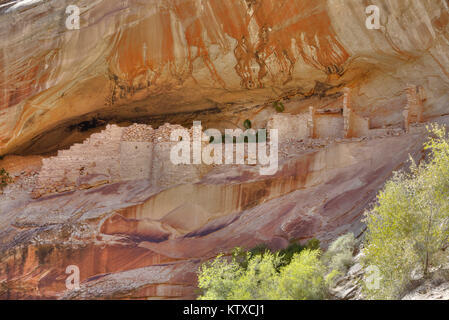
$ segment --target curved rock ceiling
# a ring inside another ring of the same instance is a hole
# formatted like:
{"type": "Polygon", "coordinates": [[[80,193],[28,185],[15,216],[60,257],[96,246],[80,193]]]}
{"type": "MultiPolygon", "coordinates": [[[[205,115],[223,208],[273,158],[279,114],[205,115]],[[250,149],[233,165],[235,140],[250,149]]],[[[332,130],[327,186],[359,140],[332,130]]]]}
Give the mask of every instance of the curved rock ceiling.
{"type": "Polygon", "coordinates": [[[44,137],[53,143],[68,133],[66,128],[95,118],[107,122],[146,121],[169,114],[175,123],[177,114],[221,113],[223,119],[237,124],[234,115],[244,105],[255,105],[289,96],[301,96],[305,99],[335,93],[345,85],[353,89],[355,106],[359,112],[370,116],[376,127],[400,121],[400,106],[395,101],[407,83],[424,86],[428,95],[426,116],[440,115],[447,112],[449,13],[447,2],[443,0],[313,0],[71,0],[58,1],[0,1],[0,154],[46,151],[38,142],[44,137]],[[375,3],[381,10],[381,29],[371,31],[365,27],[365,7],[375,3]],[[66,7],[72,4],[77,5],[81,10],[79,30],[67,30],[65,23],[67,18],[66,7]]]}

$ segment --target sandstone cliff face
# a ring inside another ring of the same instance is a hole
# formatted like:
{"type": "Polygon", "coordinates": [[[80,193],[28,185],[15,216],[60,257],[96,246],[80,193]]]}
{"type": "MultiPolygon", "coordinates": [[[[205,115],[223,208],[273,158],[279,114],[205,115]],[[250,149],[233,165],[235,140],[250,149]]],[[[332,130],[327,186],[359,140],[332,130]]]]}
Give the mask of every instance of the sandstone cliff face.
{"type": "MultiPolygon", "coordinates": [[[[270,176],[260,176],[257,167],[247,165],[215,168],[206,173],[199,182],[183,183],[162,189],[149,179],[117,182],[86,190],[75,190],[32,199],[26,186],[17,187],[17,183],[7,187],[0,199],[0,298],[68,298],[73,299],[96,298],[195,298],[196,274],[199,264],[222,252],[228,252],[237,245],[250,248],[264,242],[275,250],[285,247],[291,239],[304,241],[317,236],[324,245],[340,234],[350,231],[357,235],[364,230],[361,215],[391,172],[402,165],[410,153],[417,159],[422,158],[421,147],[425,134],[425,127],[416,127],[408,134],[396,134],[389,136],[352,139],[327,144],[316,141],[314,147],[304,149],[299,141],[280,146],[289,148],[288,152],[282,151],[277,174],[270,176]],[[66,288],[66,266],[77,266],[80,271],[81,289],[73,291],[66,288]]],[[[19,182],[29,176],[18,174],[19,182]]],[[[1,164],[8,166],[10,159],[6,158],[1,164]]]]}
{"type": "Polygon", "coordinates": [[[0,298],[195,298],[196,270],[200,263],[236,246],[249,248],[263,242],[274,248],[284,248],[290,239],[303,240],[318,237],[324,244],[348,230],[358,234],[363,231],[362,215],[393,170],[403,167],[410,153],[418,160],[423,156],[421,147],[426,135],[424,126],[409,123],[434,120],[446,123],[449,79],[449,7],[444,0],[374,0],[381,10],[381,29],[369,31],[365,26],[367,1],[329,0],[134,0],[0,1],[0,154],[6,156],[0,162],[16,180],[0,194],[0,298]],[[191,126],[193,120],[201,120],[206,128],[241,128],[245,119],[251,119],[254,128],[281,127],[287,132],[281,137],[279,169],[274,176],[260,176],[258,168],[250,165],[217,167],[195,171],[195,179],[180,179],[167,159],[163,143],[144,155],[152,161],[151,169],[139,179],[140,171],[135,171],[136,146],[149,141],[129,137],[115,126],[114,145],[104,141],[106,124],[128,126],[134,122],[152,124],[154,129],[166,122],[191,126]],[[81,271],[81,290],[66,290],[66,267],[76,265],[81,271]],[[80,30],[66,29],[66,6],[75,4],[81,9],[80,30]],[[274,116],[273,101],[284,100],[285,114],[274,116]],[[44,191],[39,199],[32,193],[38,184],[44,191]],[[349,103],[345,88],[350,88],[350,110],[339,105],[349,103]],[[50,188],[54,177],[63,187],[50,188]],[[70,168],[81,163],[89,163],[89,168],[70,168]],[[95,180],[79,180],[81,172],[95,180]],[[118,171],[129,172],[123,180],[118,171]],[[109,178],[109,166],[116,176],[109,178]],[[120,153],[130,156],[123,162],[120,153]]]}
{"type": "MultiPolygon", "coordinates": [[[[429,97],[425,116],[444,114],[448,82],[448,27],[449,17],[447,3],[442,0],[392,0],[374,1],[381,11],[381,30],[368,30],[365,26],[365,2],[340,0],[294,0],[290,1],[262,0],[199,1],[187,0],[143,1],[134,0],[71,1],[34,1],[29,4],[25,1],[3,1],[0,17],[0,135],[0,153],[39,153],[84,140],[75,129],[93,119],[119,122],[127,120],[153,121],[168,120],[173,123],[189,122],[193,118],[211,123],[218,121],[241,125],[234,112],[243,112],[242,105],[252,106],[273,99],[295,95],[302,98],[330,94],[344,85],[354,88],[354,101],[361,113],[372,118],[376,126],[399,122],[402,101],[396,98],[408,82],[424,86],[429,97]],[[68,15],[64,11],[69,4],[77,5],[81,9],[80,30],[68,30],[65,25],[68,15]]],[[[250,117],[258,113],[255,109],[247,111],[250,117]]]]}

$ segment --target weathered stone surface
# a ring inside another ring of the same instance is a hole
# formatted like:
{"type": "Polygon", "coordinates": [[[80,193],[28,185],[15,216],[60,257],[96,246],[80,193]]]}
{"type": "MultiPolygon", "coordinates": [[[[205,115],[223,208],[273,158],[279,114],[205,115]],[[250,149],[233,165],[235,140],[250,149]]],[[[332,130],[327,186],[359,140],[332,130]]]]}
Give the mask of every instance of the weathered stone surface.
{"type": "Polygon", "coordinates": [[[446,278],[440,282],[432,281],[428,281],[422,285],[408,293],[401,299],[404,300],[449,300],[449,283],[446,278]]]}
{"type": "Polygon", "coordinates": [[[23,1],[3,1],[6,5],[0,9],[0,111],[0,153],[54,151],[58,145],[68,146],[86,136],[77,129],[103,124],[107,121],[144,120],[151,122],[192,123],[186,119],[195,117],[212,125],[217,122],[240,127],[243,119],[256,117],[260,112],[256,105],[267,101],[295,95],[302,99],[330,95],[343,86],[350,86],[355,91],[352,99],[360,115],[371,117],[374,128],[401,122],[403,103],[400,93],[408,83],[420,85],[426,90],[428,99],[424,113],[425,118],[446,113],[448,77],[448,9],[444,2],[431,0],[384,0],[376,2],[381,10],[381,30],[368,30],[365,26],[365,3],[361,1],[331,0],[296,0],[285,2],[274,0],[240,0],[222,1],[166,0],[162,1],[78,0],[69,2],[81,8],[81,30],[68,30],[65,26],[67,2],[54,1],[34,1],[28,5],[23,1]],[[244,111],[242,103],[251,108],[244,111]],[[22,6],[11,7],[16,2],[22,6]]]}
{"type": "MultiPolygon", "coordinates": [[[[0,1],[0,155],[6,155],[0,164],[11,172],[15,181],[0,194],[0,298],[195,298],[196,270],[200,263],[235,246],[251,247],[263,242],[274,248],[285,247],[290,239],[305,240],[317,236],[324,245],[342,233],[363,231],[361,216],[392,171],[402,167],[410,154],[421,159],[421,146],[425,136],[423,126],[412,123],[435,119],[448,124],[447,113],[449,74],[449,10],[445,1],[425,0],[376,0],[381,10],[381,29],[365,29],[365,1],[329,0],[160,0],[0,1]],[[286,113],[302,119],[308,130],[286,120],[285,135],[295,131],[301,137],[281,138],[279,170],[274,176],[260,176],[257,166],[223,166],[204,170],[193,167],[176,167],[166,158],[170,146],[163,123],[191,126],[193,120],[201,120],[206,128],[239,128],[249,118],[255,128],[264,128],[276,112],[273,102],[283,99],[286,113]],[[151,155],[143,149],[142,155],[153,161],[148,171],[139,171],[140,153],[131,154],[155,133],[157,141],[151,155]],[[65,290],[66,266],[77,265],[81,272],[81,289],[75,293],[65,290]],[[133,125],[129,132],[104,139],[103,130],[108,123],[128,127],[135,122],[151,124],[156,131],[133,125]],[[81,30],[67,30],[65,9],[70,3],[81,8],[81,30]],[[39,183],[50,187],[54,176],[70,181],[52,189],[57,193],[33,199],[32,189],[39,183]],[[98,157],[103,163],[85,169],[76,166],[83,161],[93,164],[98,157]],[[87,137],[102,153],[84,149],[87,137]],[[313,112],[311,121],[299,116],[313,112]],[[126,171],[130,181],[120,178],[126,171]],[[349,99],[344,88],[351,88],[349,99]],[[130,155],[122,160],[120,154],[130,155]]],[[[353,287],[344,287],[342,298],[354,295],[353,287]]]]}
{"type": "Polygon", "coordinates": [[[347,140],[308,150],[299,149],[280,159],[279,172],[272,176],[260,176],[255,166],[232,166],[216,167],[196,183],[187,183],[164,189],[153,186],[149,179],[119,182],[87,190],[76,190],[33,200],[29,198],[2,200],[2,213],[0,217],[0,278],[2,298],[191,298],[195,297],[196,271],[200,263],[222,252],[229,252],[234,246],[252,247],[263,242],[276,249],[286,246],[291,239],[306,240],[317,236],[324,245],[339,235],[349,231],[359,234],[363,229],[360,217],[393,169],[400,167],[411,153],[418,158],[422,157],[421,146],[425,135],[423,130],[413,133],[357,141],[347,140]],[[81,291],[71,293],[65,289],[66,269],[69,265],[79,266],[81,273],[81,291]]]}

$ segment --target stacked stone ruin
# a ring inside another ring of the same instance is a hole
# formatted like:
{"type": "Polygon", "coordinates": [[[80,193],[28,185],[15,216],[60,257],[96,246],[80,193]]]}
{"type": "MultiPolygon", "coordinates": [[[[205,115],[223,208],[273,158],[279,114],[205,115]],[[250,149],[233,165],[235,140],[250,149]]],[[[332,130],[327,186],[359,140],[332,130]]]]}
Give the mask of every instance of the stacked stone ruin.
{"type": "MultiPolygon", "coordinates": [[[[175,142],[170,141],[171,131],[184,128],[178,125],[172,125],[166,124],[155,130],[149,125],[135,124],[125,128],[114,125],[109,125],[102,132],[93,134],[81,144],[75,144],[70,149],[59,151],[57,156],[44,159],[34,194],[37,197],[47,194],[64,192],[79,189],[85,189],[121,181],[145,179],[150,180],[154,186],[163,187],[185,182],[191,182],[197,180],[205,169],[201,166],[175,165],[170,161],[170,151],[175,142]]],[[[189,135],[193,134],[191,129],[189,135]]]]}
{"type": "MultiPolygon", "coordinates": [[[[170,152],[177,141],[171,141],[170,135],[175,130],[184,130],[183,126],[166,124],[155,130],[149,125],[135,124],[125,128],[110,124],[102,132],[93,134],[81,144],[75,144],[70,149],[59,151],[57,156],[44,159],[34,194],[37,196],[88,188],[121,181],[147,179],[154,186],[162,188],[184,183],[191,183],[199,180],[211,167],[204,164],[173,164],[170,158],[170,152]]],[[[280,143],[293,140],[333,139],[384,136],[387,129],[370,129],[370,120],[357,115],[352,109],[349,89],[345,88],[342,95],[327,108],[310,107],[309,112],[296,115],[286,114],[276,114],[267,122],[267,129],[277,129],[280,143]]],[[[405,90],[407,101],[404,112],[404,130],[408,131],[412,123],[423,122],[423,102],[425,98],[423,87],[409,86],[405,90]]],[[[189,131],[191,140],[195,133],[192,127],[189,131]]]]}
{"type": "Polygon", "coordinates": [[[369,119],[357,115],[352,109],[350,103],[350,90],[346,87],[341,96],[329,106],[318,109],[314,106],[309,106],[309,112],[295,115],[287,114],[275,114],[268,122],[268,129],[279,129],[280,142],[293,138],[298,140],[305,139],[338,138],[349,138],[367,135],[369,130],[369,119]]]}
{"type": "Polygon", "coordinates": [[[122,133],[122,128],[108,124],[107,129],[99,133],[93,134],[83,143],[73,145],[70,149],[58,151],[58,155],[54,157],[43,159],[42,168],[39,174],[38,185],[37,190],[38,194],[69,191],[82,186],[89,182],[85,179],[89,177],[91,184],[96,183],[96,184],[109,183],[120,180],[120,145],[122,133]]]}
{"type": "Polygon", "coordinates": [[[419,123],[423,122],[423,103],[426,99],[425,93],[423,87],[414,85],[408,85],[405,90],[407,101],[405,108],[403,112],[404,119],[404,123],[403,127],[406,132],[409,132],[411,124],[415,123],[419,123]]]}
{"type": "MultiPolygon", "coordinates": [[[[268,122],[267,129],[278,129],[279,142],[287,141],[291,139],[299,140],[310,139],[345,139],[367,137],[385,136],[392,129],[372,129],[370,123],[370,119],[358,115],[353,109],[351,103],[350,88],[343,88],[343,94],[329,107],[322,107],[319,109],[314,106],[310,106],[308,112],[294,115],[290,114],[275,114],[268,122]]],[[[411,123],[423,123],[423,103],[425,96],[423,88],[415,86],[408,86],[405,92],[407,101],[404,112],[404,123],[403,128],[408,132],[411,123]]]]}
{"type": "MultiPolygon", "coordinates": [[[[152,185],[163,188],[175,185],[197,181],[200,179],[203,174],[210,170],[208,166],[201,163],[193,165],[189,164],[175,164],[171,161],[170,156],[171,151],[175,145],[179,143],[179,141],[171,141],[171,133],[175,130],[185,130],[185,128],[179,125],[164,124],[155,131],[153,147],[153,157],[150,180],[152,185]]],[[[190,139],[195,140],[200,139],[192,127],[189,131],[190,139]]]]}

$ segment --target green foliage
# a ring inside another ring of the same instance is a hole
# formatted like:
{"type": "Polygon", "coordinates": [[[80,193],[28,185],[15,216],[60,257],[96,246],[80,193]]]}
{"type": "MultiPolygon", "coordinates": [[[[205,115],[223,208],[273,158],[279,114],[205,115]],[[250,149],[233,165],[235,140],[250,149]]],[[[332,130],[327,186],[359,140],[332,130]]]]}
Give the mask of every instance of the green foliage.
{"type": "MultiPolygon", "coordinates": [[[[300,243],[293,240],[287,247],[283,249],[278,252],[280,259],[280,266],[284,266],[289,264],[293,258],[294,254],[300,253],[302,250],[306,249],[315,250],[320,249],[320,242],[317,238],[313,238],[308,241],[305,246],[300,244],[300,243]]],[[[261,244],[249,250],[250,256],[248,257],[252,257],[256,255],[261,255],[271,251],[265,244],[261,244]]]]}
{"type": "Polygon", "coordinates": [[[223,256],[219,256],[211,262],[202,265],[198,277],[198,284],[203,293],[198,299],[205,300],[248,300],[271,299],[281,300],[300,299],[323,299],[326,295],[326,280],[323,276],[325,268],[319,258],[321,250],[304,250],[293,255],[291,261],[288,265],[281,267],[281,256],[276,253],[266,252],[252,255],[248,251],[247,267],[243,267],[236,257],[241,256],[242,252],[238,249],[239,253],[226,260],[223,256]]]}
{"type": "Polygon", "coordinates": [[[245,300],[270,299],[321,299],[326,296],[329,277],[325,277],[326,266],[320,261],[319,239],[312,239],[304,246],[293,242],[286,248],[274,254],[264,243],[246,251],[239,247],[235,248],[227,259],[220,255],[212,261],[204,264],[200,267],[198,281],[199,287],[204,293],[199,299],[210,300],[218,299],[229,300],[241,299],[245,300]]]}
{"type": "Polygon", "coordinates": [[[235,282],[235,285],[231,291],[227,300],[263,300],[272,299],[273,292],[275,292],[278,280],[278,274],[275,267],[279,264],[279,258],[278,254],[266,253],[262,255],[256,255],[250,259],[249,259],[247,268],[235,282]]]}
{"type": "Polygon", "coordinates": [[[320,250],[313,250],[305,249],[300,253],[294,255],[290,263],[281,269],[278,282],[275,298],[285,300],[313,300],[324,299],[326,296],[326,281],[323,275],[325,274],[325,267],[319,259],[320,254],[320,250]]]}
{"type": "Polygon", "coordinates": [[[282,266],[287,266],[285,265],[291,264],[290,263],[292,259],[295,254],[298,254],[306,248],[306,247],[296,242],[291,242],[286,248],[279,251],[280,256],[281,254],[282,260],[282,266]]]}
{"type": "Polygon", "coordinates": [[[383,190],[379,193],[377,205],[368,213],[366,218],[367,230],[364,262],[365,267],[374,266],[380,270],[380,289],[363,288],[368,297],[375,299],[393,299],[398,298],[410,282],[413,273],[421,273],[427,276],[430,266],[438,267],[439,262],[437,258],[441,249],[447,246],[449,235],[449,144],[445,128],[434,125],[431,129],[432,136],[425,145],[425,149],[431,152],[429,159],[418,165],[413,162],[409,172],[397,172],[391,180],[387,182],[383,190]]]}
{"type": "Polygon", "coordinates": [[[4,188],[5,187],[12,182],[12,179],[7,171],[3,168],[1,168],[0,171],[0,188],[4,188]]]}
{"type": "Polygon", "coordinates": [[[285,107],[283,103],[281,101],[277,101],[273,103],[273,107],[275,108],[276,112],[281,113],[285,111],[285,107]]]}
{"type": "Polygon", "coordinates": [[[261,255],[265,254],[263,253],[271,252],[271,251],[266,244],[260,244],[255,247],[249,250],[250,256],[261,255]]]}
{"type": "Polygon", "coordinates": [[[250,129],[252,128],[252,124],[250,120],[248,119],[246,119],[243,123],[244,128],[246,129],[250,129]]]}
{"type": "Polygon", "coordinates": [[[200,299],[205,300],[220,300],[229,299],[235,289],[236,281],[243,275],[244,271],[236,261],[232,260],[229,263],[221,254],[215,259],[208,263],[203,264],[200,268],[200,271],[198,279],[198,287],[206,292],[200,299]]]}
{"type": "Polygon", "coordinates": [[[352,233],[348,233],[338,238],[333,242],[332,242],[327,251],[323,255],[323,263],[327,266],[329,271],[336,271],[341,274],[345,274],[352,263],[352,257],[355,249],[356,243],[356,239],[352,233]]]}
{"type": "Polygon", "coordinates": [[[310,250],[315,250],[320,249],[320,243],[319,239],[313,238],[309,240],[306,245],[306,248],[310,250]]]}
{"type": "Polygon", "coordinates": [[[292,241],[286,248],[279,251],[279,253],[282,259],[281,261],[283,266],[288,265],[291,261],[294,255],[299,253],[305,249],[313,250],[317,250],[320,249],[320,242],[318,239],[314,238],[309,240],[306,244],[307,245],[302,245],[298,242],[292,241]]]}

